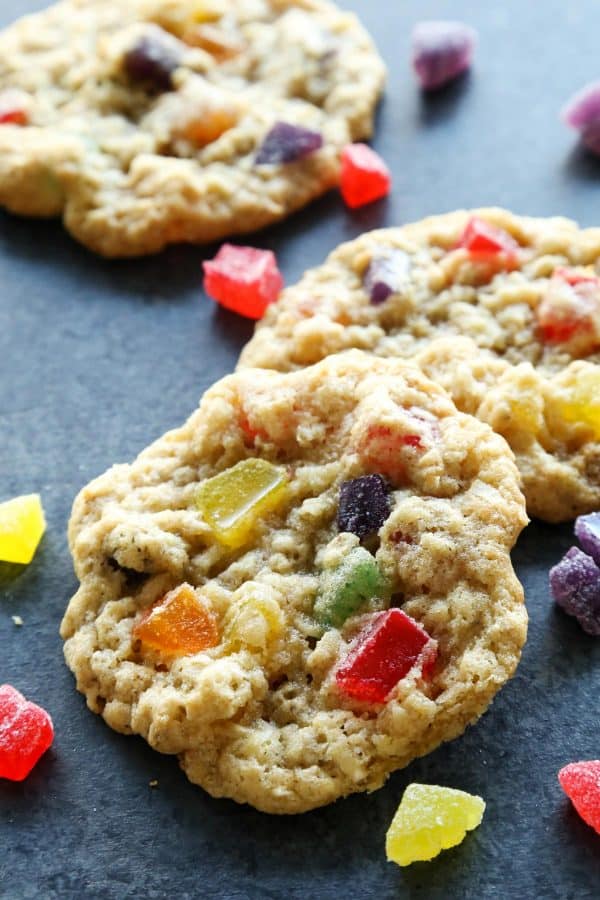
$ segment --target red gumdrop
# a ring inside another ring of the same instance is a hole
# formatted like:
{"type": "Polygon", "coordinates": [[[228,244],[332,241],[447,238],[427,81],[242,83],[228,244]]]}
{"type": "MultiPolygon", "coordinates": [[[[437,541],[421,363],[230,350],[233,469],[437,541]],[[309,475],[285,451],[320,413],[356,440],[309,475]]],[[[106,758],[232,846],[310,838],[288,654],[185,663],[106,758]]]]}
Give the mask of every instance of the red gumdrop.
{"type": "Polygon", "coordinates": [[[45,710],[31,702],[10,685],[1,685],[0,690],[0,777],[15,781],[23,781],[52,743],[54,735],[52,720],[45,710]]]}
{"type": "Polygon", "coordinates": [[[356,208],[377,200],[385,196],[389,193],[391,185],[391,173],[381,157],[366,144],[357,143],[348,145],[342,151],[341,165],[340,188],[345,203],[352,208],[356,208]]]}
{"type": "Polygon", "coordinates": [[[583,283],[594,283],[598,284],[600,280],[594,274],[582,272],[566,267],[557,267],[553,273],[553,277],[561,280],[572,286],[573,286],[583,283]]]}
{"type": "Polygon", "coordinates": [[[437,654],[437,644],[420,625],[398,608],[393,608],[384,612],[375,614],[367,627],[360,633],[354,646],[336,672],[335,679],[340,690],[354,699],[372,703],[383,703],[399,681],[406,676],[420,659],[424,678],[431,677],[437,654]]]}
{"type": "Polygon", "coordinates": [[[204,288],[207,294],[224,307],[252,319],[260,319],[264,314],[268,305],[276,300],[285,283],[277,267],[275,256],[272,251],[226,244],[222,245],[214,259],[203,263],[205,277],[204,288]]]}
{"type": "Polygon", "coordinates": [[[458,246],[467,250],[471,256],[484,260],[492,259],[502,254],[507,262],[512,265],[516,264],[519,244],[508,232],[474,215],[469,220],[458,242],[458,246]]]}
{"type": "Polygon", "coordinates": [[[563,790],[570,799],[581,818],[600,835],[600,760],[593,760],[571,763],[565,766],[558,772],[558,779],[563,790]]]}
{"type": "Polygon", "coordinates": [[[0,92],[0,124],[13,124],[23,126],[27,125],[29,121],[29,115],[26,101],[27,95],[23,92],[17,89],[8,89],[0,92]]]}

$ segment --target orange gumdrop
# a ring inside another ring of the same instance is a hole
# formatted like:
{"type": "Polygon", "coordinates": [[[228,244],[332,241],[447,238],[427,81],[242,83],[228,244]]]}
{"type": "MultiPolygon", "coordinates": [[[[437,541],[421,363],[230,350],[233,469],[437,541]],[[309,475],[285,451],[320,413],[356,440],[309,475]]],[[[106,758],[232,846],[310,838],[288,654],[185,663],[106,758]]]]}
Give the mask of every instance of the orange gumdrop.
{"type": "Polygon", "coordinates": [[[148,648],[179,656],[194,654],[217,645],[219,641],[217,624],[214,616],[210,611],[199,599],[194,589],[188,584],[184,583],[164,596],[143,613],[133,630],[133,636],[138,639],[148,648]]]}

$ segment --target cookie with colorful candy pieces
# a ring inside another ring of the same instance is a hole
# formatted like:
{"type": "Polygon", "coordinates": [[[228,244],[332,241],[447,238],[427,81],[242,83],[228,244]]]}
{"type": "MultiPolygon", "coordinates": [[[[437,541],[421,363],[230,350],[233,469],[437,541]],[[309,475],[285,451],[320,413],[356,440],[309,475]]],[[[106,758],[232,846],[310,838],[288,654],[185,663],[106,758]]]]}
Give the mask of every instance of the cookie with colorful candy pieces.
{"type": "Polygon", "coordinates": [[[321,266],[307,272],[296,285],[288,287],[269,309],[240,357],[240,365],[291,371],[352,347],[385,357],[417,358],[429,375],[448,389],[459,410],[481,417],[506,438],[517,457],[530,514],[555,523],[600,508],[600,228],[581,229],[564,218],[536,219],[512,214],[500,209],[482,209],[435,216],[407,226],[370,232],[337,248],[321,266]]]}
{"type": "Polygon", "coordinates": [[[68,536],[80,587],[68,606],[62,625],[66,659],[91,709],[117,731],[141,734],[158,751],[177,755],[188,777],[213,795],[229,797],[272,813],[298,813],[383,784],[389,773],[457,735],[480,716],[515,669],[527,631],[523,592],[510,563],[510,551],[526,519],[517,470],[506,442],[479,420],[457,412],[447,394],[412,364],[349,351],[292,374],[247,369],[213,385],[186,424],[162,437],[129,465],[117,465],[82,490],[74,505],[68,536]]]}
{"type": "Polygon", "coordinates": [[[372,41],[355,16],[343,12],[327,0],[189,0],[63,0],[43,11],[20,19],[0,33],[0,204],[18,215],[61,216],[70,234],[93,250],[108,257],[150,254],[174,242],[203,243],[255,230],[284,218],[339,182],[341,151],[348,143],[371,136],[374,113],[386,72],[372,41]]]}

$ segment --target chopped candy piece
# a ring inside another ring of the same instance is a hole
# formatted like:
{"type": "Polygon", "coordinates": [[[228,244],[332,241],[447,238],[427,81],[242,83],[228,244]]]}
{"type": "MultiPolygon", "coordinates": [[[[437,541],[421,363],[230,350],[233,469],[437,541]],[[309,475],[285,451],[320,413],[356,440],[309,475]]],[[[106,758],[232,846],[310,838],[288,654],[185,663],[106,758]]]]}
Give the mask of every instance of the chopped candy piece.
{"type": "Polygon", "coordinates": [[[585,552],[591,556],[596,564],[600,567],[600,511],[586,515],[580,516],[575,520],[575,534],[582,546],[585,552]]]}
{"type": "Polygon", "coordinates": [[[413,783],[408,786],[386,836],[386,855],[388,860],[403,866],[419,861],[431,860],[443,850],[461,844],[467,832],[479,826],[482,820],[486,805],[481,797],[451,788],[413,783]]]}
{"type": "Polygon", "coordinates": [[[382,573],[374,557],[363,547],[354,547],[345,557],[340,565],[333,569],[327,569],[322,573],[319,593],[313,609],[313,615],[322,625],[339,627],[368,600],[386,595],[386,583],[382,573]]]}
{"type": "Polygon", "coordinates": [[[594,439],[600,439],[600,372],[597,366],[578,373],[576,384],[563,391],[555,401],[556,408],[562,417],[569,422],[581,423],[589,428],[594,439]]]}
{"type": "Polygon", "coordinates": [[[600,635],[600,570],[592,558],[573,546],[558,564],[551,569],[549,575],[552,596],[557,604],[563,608],[565,612],[577,619],[581,627],[589,634],[596,636],[600,635]]]}
{"type": "Polygon", "coordinates": [[[569,797],[578,813],[584,821],[600,834],[600,759],[571,763],[562,768],[558,774],[558,780],[565,793],[569,797]]]}
{"type": "Polygon", "coordinates": [[[285,470],[259,458],[251,458],[241,462],[202,483],[197,493],[197,505],[204,519],[220,542],[228,547],[237,548],[244,545],[262,518],[282,505],[287,497],[288,478],[285,470]]]}
{"type": "Polygon", "coordinates": [[[52,744],[54,733],[53,724],[50,716],[44,709],[29,701],[13,687],[7,684],[0,686],[0,777],[15,781],[22,781],[28,775],[39,760],[52,744]]]}
{"type": "Polygon", "coordinates": [[[145,647],[176,656],[191,655],[215,646],[220,642],[217,625],[214,615],[200,600],[195,590],[189,584],[182,584],[165,595],[144,612],[133,629],[133,637],[141,641],[145,647]]]}
{"type": "Polygon", "coordinates": [[[393,485],[398,485],[405,481],[408,456],[424,452],[428,445],[434,442],[439,437],[439,426],[436,418],[426,411],[414,407],[403,411],[402,420],[388,425],[373,424],[368,426],[359,441],[358,451],[364,466],[390,479],[393,485]]]}
{"type": "Polygon", "coordinates": [[[437,643],[411,618],[398,608],[393,608],[384,612],[374,614],[370,623],[361,632],[346,658],[336,672],[336,682],[340,690],[354,699],[372,703],[383,703],[400,680],[405,677],[416,664],[421,663],[423,679],[430,677],[437,657],[437,643]]]}
{"type": "Polygon", "coordinates": [[[39,494],[33,494],[18,497],[0,504],[0,560],[13,563],[26,564],[30,563],[45,531],[46,525],[41,500],[39,494]]]}
{"type": "Polygon", "coordinates": [[[284,631],[284,617],[280,606],[273,598],[256,593],[257,595],[245,599],[227,624],[224,641],[230,651],[235,652],[247,648],[265,650],[276,640],[281,637],[284,631]]]}
{"type": "Polygon", "coordinates": [[[223,61],[234,57],[242,51],[243,45],[239,39],[212,25],[192,25],[186,27],[180,35],[183,42],[191,46],[200,48],[211,55],[218,61],[223,61]]]}
{"type": "Polygon", "coordinates": [[[205,146],[216,140],[223,134],[237,124],[239,112],[232,106],[223,106],[204,109],[201,116],[189,120],[181,130],[181,136],[201,147],[205,146]]]}
{"type": "Polygon", "coordinates": [[[205,275],[204,288],[207,294],[226,308],[252,319],[258,319],[263,316],[268,305],[276,300],[285,283],[277,267],[275,257],[272,251],[236,246],[227,243],[222,246],[213,260],[204,262],[203,267],[205,275]]]}
{"type": "Polygon", "coordinates": [[[511,266],[516,264],[519,244],[508,232],[474,215],[469,220],[458,243],[459,247],[466,249],[473,258],[484,261],[501,259],[511,266]]]}
{"type": "Polygon", "coordinates": [[[344,482],[340,486],[340,494],[337,523],[340,532],[351,532],[362,538],[379,530],[389,516],[390,512],[389,489],[383,477],[377,473],[360,477],[344,482]]]}
{"type": "Polygon", "coordinates": [[[172,74],[180,63],[180,55],[173,39],[165,33],[163,39],[157,28],[157,34],[143,35],[125,55],[124,60],[124,68],[127,75],[133,82],[139,83],[149,88],[160,92],[172,90],[173,86],[172,74]]]}
{"type": "Polygon", "coordinates": [[[0,124],[12,124],[24,126],[29,123],[29,110],[31,102],[31,96],[23,91],[11,88],[0,91],[0,124]]]}
{"type": "Polygon", "coordinates": [[[600,154],[600,80],[588,84],[573,96],[567,103],[561,112],[561,117],[564,122],[579,132],[583,144],[594,153],[600,154]]]}
{"type": "Polygon", "coordinates": [[[344,201],[350,208],[357,208],[386,196],[390,192],[391,182],[391,175],[388,168],[378,154],[365,144],[357,143],[347,145],[342,152],[340,187],[344,201]]]}
{"type": "Polygon", "coordinates": [[[366,271],[363,283],[372,304],[377,305],[381,304],[393,294],[400,293],[406,288],[411,267],[410,258],[404,251],[391,249],[385,256],[373,258],[366,271]]]}
{"type": "Polygon", "coordinates": [[[291,163],[303,158],[315,152],[323,146],[323,138],[321,133],[281,121],[273,126],[266,136],[255,158],[256,165],[275,165],[291,163]]]}
{"type": "Polygon", "coordinates": [[[557,267],[553,273],[553,278],[557,278],[572,286],[587,282],[598,284],[600,280],[591,269],[578,270],[566,267],[557,267]]]}
{"type": "Polygon", "coordinates": [[[423,21],[416,25],[412,34],[412,65],[424,89],[429,90],[438,88],[452,80],[469,68],[477,39],[477,32],[466,24],[455,21],[423,21]]]}
{"type": "Polygon", "coordinates": [[[542,299],[537,308],[537,319],[543,339],[549,343],[560,343],[577,341],[577,345],[572,348],[580,356],[593,351],[600,342],[600,325],[595,324],[600,317],[600,280],[589,274],[585,275],[566,268],[559,268],[555,272],[542,299]]]}

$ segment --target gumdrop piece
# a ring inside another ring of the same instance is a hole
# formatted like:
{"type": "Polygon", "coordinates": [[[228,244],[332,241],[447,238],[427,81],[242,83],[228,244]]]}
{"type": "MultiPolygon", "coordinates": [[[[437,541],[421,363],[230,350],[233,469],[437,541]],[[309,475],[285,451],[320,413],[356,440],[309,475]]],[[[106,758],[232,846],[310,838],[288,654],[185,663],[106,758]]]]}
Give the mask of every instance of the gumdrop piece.
{"type": "Polygon", "coordinates": [[[374,557],[363,547],[354,547],[344,558],[339,566],[324,571],[321,575],[319,593],[313,609],[313,615],[318,622],[325,626],[341,627],[348,617],[356,613],[365,602],[371,599],[384,597],[386,592],[386,582],[374,557]]]}
{"type": "Polygon", "coordinates": [[[200,116],[189,120],[181,131],[181,136],[200,147],[204,147],[216,140],[238,123],[239,111],[232,106],[206,108],[200,116]]]}
{"type": "Polygon", "coordinates": [[[280,121],[273,126],[266,136],[255,158],[255,165],[275,165],[291,163],[303,158],[319,150],[323,145],[323,138],[321,133],[303,127],[280,121]]]}
{"type": "Polygon", "coordinates": [[[0,561],[23,564],[30,564],[46,528],[45,518],[39,494],[31,494],[18,497],[0,504],[0,561]]]}
{"type": "Polygon", "coordinates": [[[357,208],[387,196],[391,187],[391,173],[381,157],[366,144],[357,143],[346,146],[342,153],[340,183],[340,189],[345,203],[351,208],[357,208]]]}
{"type": "Polygon", "coordinates": [[[29,124],[29,110],[31,102],[31,96],[23,91],[11,88],[0,91],[0,124],[12,124],[22,126],[29,124]]]}
{"type": "Polygon", "coordinates": [[[393,485],[403,484],[406,480],[406,466],[411,455],[422,453],[439,438],[439,424],[437,419],[427,411],[414,407],[402,410],[402,419],[388,425],[370,424],[360,436],[357,449],[360,457],[365,467],[390,479],[393,485]]]}
{"type": "Polygon", "coordinates": [[[391,508],[390,504],[389,489],[386,482],[380,474],[364,475],[340,484],[340,491],[337,521],[339,532],[350,532],[361,538],[377,532],[389,516],[391,508]]]}
{"type": "Polygon", "coordinates": [[[374,614],[371,621],[358,636],[347,657],[337,670],[335,678],[338,688],[350,698],[370,703],[384,703],[398,682],[408,674],[414,666],[420,663],[422,668],[422,677],[426,679],[431,676],[437,655],[437,644],[420,625],[398,608],[393,608],[384,612],[374,614]]]}
{"type": "Polygon", "coordinates": [[[554,271],[552,277],[563,281],[572,286],[589,282],[599,284],[600,280],[592,269],[577,269],[559,266],[554,271]]]}
{"type": "Polygon", "coordinates": [[[219,62],[230,59],[238,55],[243,49],[243,44],[239,39],[221,29],[210,24],[192,24],[183,30],[180,36],[182,41],[191,46],[200,48],[211,55],[219,62]]]}
{"type": "Polygon", "coordinates": [[[600,636],[600,570],[592,558],[573,546],[558,564],[551,569],[549,575],[551,591],[554,600],[566,613],[576,618],[584,631],[593,636],[600,636]]]}
{"type": "Polygon", "coordinates": [[[427,90],[439,88],[455,78],[470,67],[473,53],[478,38],[475,30],[463,23],[454,21],[423,21],[416,25],[412,34],[412,65],[423,88],[427,90]]]}
{"type": "Polygon", "coordinates": [[[170,91],[174,88],[172,75],[180,63],[181,56],[178,50],[176,41],[164,32],[164,37],[157,28],[156,33],[142,36],[125,55],[123,62],[124,69],[129,79],[150,89],[160,92],[170,91]]]}
{"type": "Polygon", "coordinates": [[[205,277],[204,288],[207,294],[224,307],[252,319],[260,319],[264,314],[268,305],[276,300],[285,283],[278,269],[273,251],[223,244],[214,259],[203,263],[205,277]]]}
{"type": "Polygon", "coordinates": [[[280,606],[275,599],[257,591],[256,596],[247,597],[233,613],[227,623],[223,641],[229,652],[237,652],[243,649],[251,649],[257,651],[266,651],[277,640],[283,635],[285,624],[284,616],[280,606]]]}
{"type": "Polygon", "coordinates": [[[558,780],[565,793],[570,799],[581,818],[600,835],[600,759],[571,763],[562,768],[558,774],[558,780]]]}
{"type": "Polygon", "coordinates": [[[595,512],[587,515],[579,516],[575,522],[575,534],[584,550],[588,554],[592,557],[596,565],[600,566],[600,512],[595,512]]]}
{"type": "Polygon", "coordinates": [[[595,321],[600,314],[600,280],[593,276],[565,268],[560,268],[555,271],[546,291],[536,310],[538,323],[543,340],[548,343],[563,343],[577,340],[576,355],[586,355],[594,350],[599,342],[595,321]]]}
{"type": "Polygon", "coordinates": [[[561,112],[561,117],[565,123],[579,131],[582,143],[593,153],[600,154],[600,81],[596,81],[585,86],[570,99],[561,112]]]}
{"type": "Polygon", "coordinates": [[[578,373],[576,383],[563,391],[554,401],[558,413],[568,422],[579,423],[588,427],[594,439],[600,439],[600,371],[596,365],[578,373]]]}
{"type": "Polygon", "coordinates": [[[53,724],[50,716],[44,709],[29,701],[13,687],[7,684],[0,686],[0,777],[15,781],[23,781],[53,742],[54,732],[53,724]]]}
{"type": "Polygon", "coordinates": [[[400,293],[407,288],[411,266],[410,257],[403,250],[391,249],[387,254],[373,259],[366,270],[363,282],[366,291],[373,305],[378,305],[384,302],[393,294],[400,293]]]}
{"type": "Polygon", "coordinates": [[[269,513],[280,507],[287,498],[288,479],[285,470],[259,458],[253,458],[242,461],[202,483],[198,491],[196,500],[199,511],[219,542],[231,548],[237,548],[243,546],[261,520],[269,513]]]}
{"type": "Polygon", "coordinates": [[[443,850],[459,845],[465,837],[467,832],[477,828],[481,823],[486,805],[482,798],[460,790],[439,786],[412,783],[407,788],[386,835],[386,857],[390,861],[404,867],[414,862],[431,860],[443,850]]]}
{"type": "Polygon", "coordinates": [[[194,588],[187,584],[182,584],[165,595],[144,612],[133,628],[133,637],[141,641],[144,647],[171,655],[178,656],[191,655],[215,646],[220,642],[217,623],[213,614],[200,600],[194,588]]]}
{"type": "Polygon", "coordinates": [[[507,267],[513,267],[517,263],[519,247],[518,242],[506,231],[474,215],[469,220],[458,242],[458,246],[467,250],[471,257],[476,260],[487,261],[491,260],[505,263],[507,267]]]}

